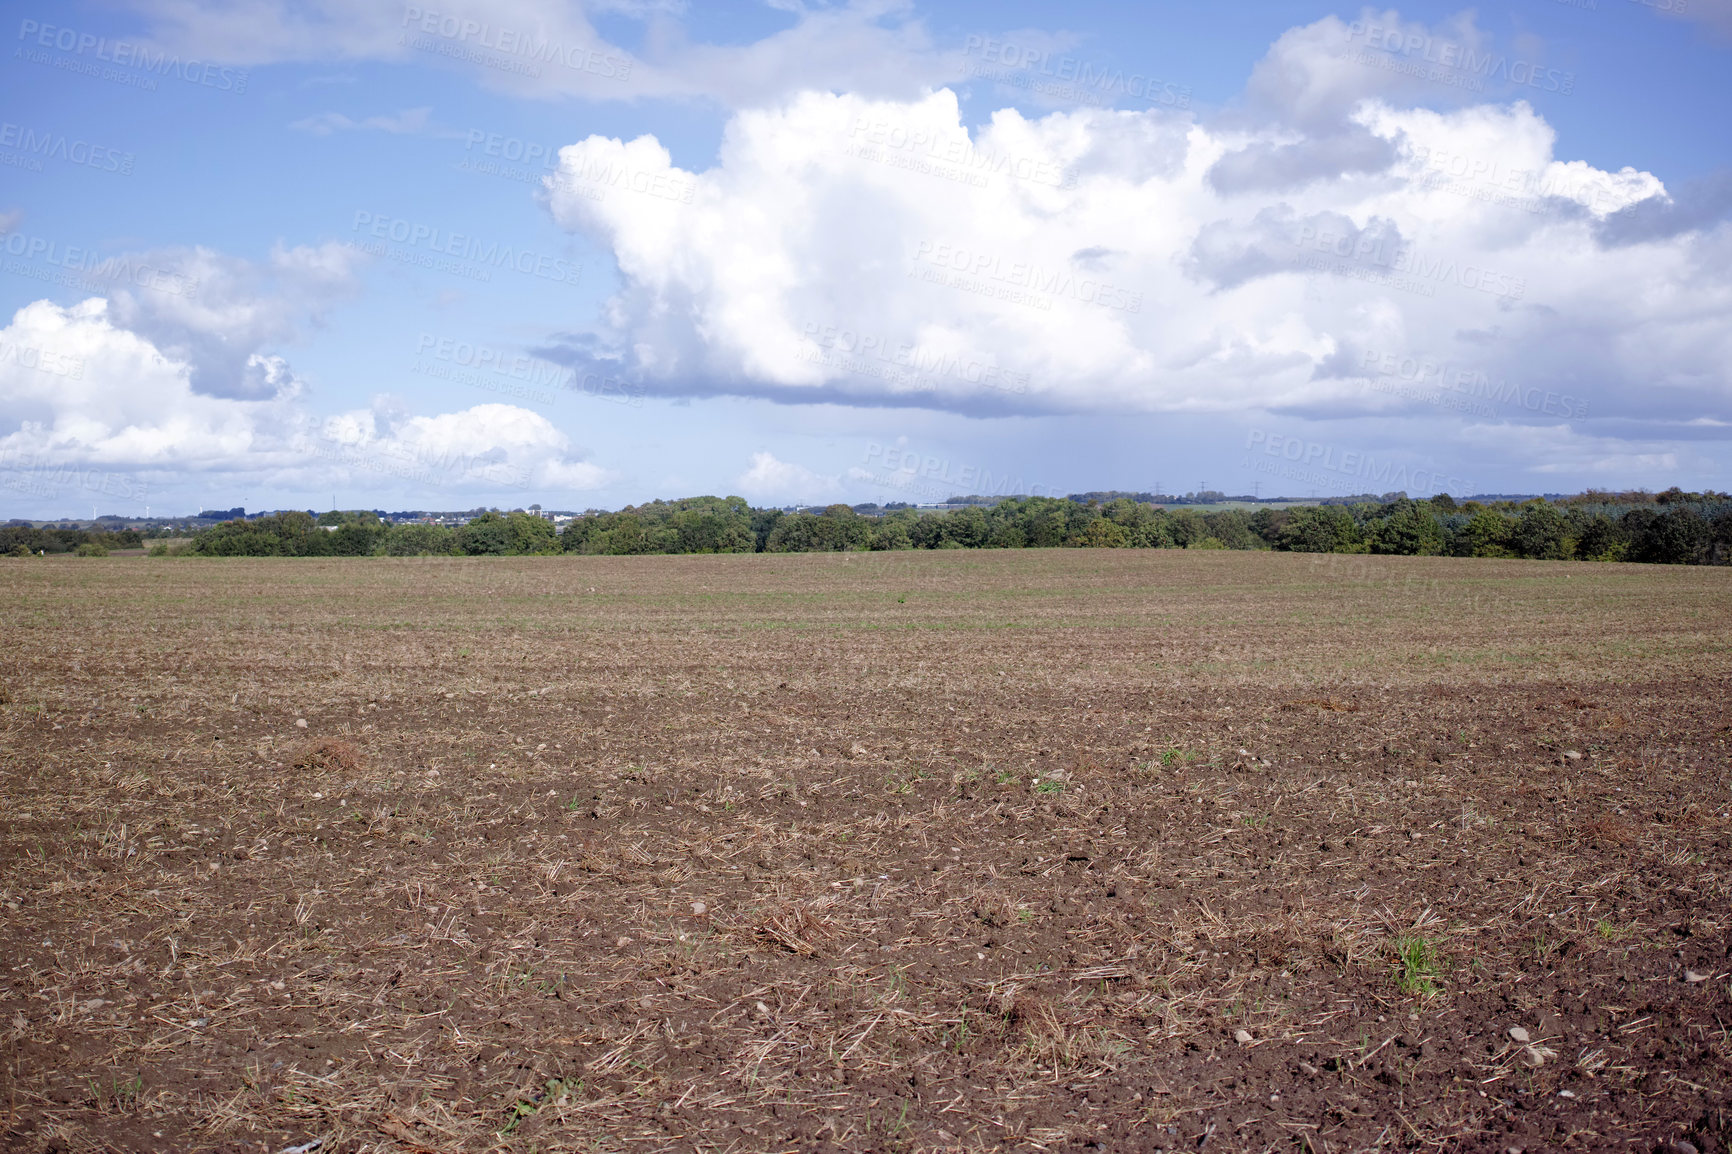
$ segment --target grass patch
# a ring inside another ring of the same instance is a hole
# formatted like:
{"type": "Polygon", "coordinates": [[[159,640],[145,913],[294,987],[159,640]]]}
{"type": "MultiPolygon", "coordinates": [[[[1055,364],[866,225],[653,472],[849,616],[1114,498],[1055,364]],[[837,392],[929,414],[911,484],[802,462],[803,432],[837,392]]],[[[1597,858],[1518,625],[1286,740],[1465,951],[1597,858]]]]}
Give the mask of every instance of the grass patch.
{"type": "Polygon", "coordinates": [[[1397,981],[1403,992],[1410,995],[1429,997],[1441,993],[1438,981],[1442,975],[1442,961],[1435,945],[1423,935],[1402,935],[1395,939],[1393,945],[1398,967],[1397,981]]]}

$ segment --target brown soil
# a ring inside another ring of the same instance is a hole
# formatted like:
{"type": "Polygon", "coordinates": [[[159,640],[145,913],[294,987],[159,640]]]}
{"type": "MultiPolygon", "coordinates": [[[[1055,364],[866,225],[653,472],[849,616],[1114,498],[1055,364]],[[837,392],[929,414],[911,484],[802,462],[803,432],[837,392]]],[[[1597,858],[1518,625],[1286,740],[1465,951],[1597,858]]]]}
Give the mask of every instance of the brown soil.
{"type": "Polygon", "coordinates": [[[0,562],[9,643],[0,658],[0,959],[0,1146],[14,1150],[417,1150],[1575,1150],[1732,1149],[1732,797],[1728,753],[1732,573],[1634,566],[1169,552],[1029,551],[973,554],[396,562],[105,560],[0,562]]]}

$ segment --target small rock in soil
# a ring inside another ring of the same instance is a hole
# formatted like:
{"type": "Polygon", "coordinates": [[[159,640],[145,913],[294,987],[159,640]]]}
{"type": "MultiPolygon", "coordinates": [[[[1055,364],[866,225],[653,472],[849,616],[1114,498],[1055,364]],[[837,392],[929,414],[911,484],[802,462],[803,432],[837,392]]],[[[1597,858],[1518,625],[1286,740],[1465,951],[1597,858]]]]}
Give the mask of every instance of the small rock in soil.
{"type": "Polygon", "coordinates": [[[1253,1041],[1253,1037],[1249,1031],[1241,1028],[1236,1031],[1234,1035],[1235,1041],[1242,1045],[1248,1045],[1253,1041]]]}
{"type": "Polygon", "coordinates": [[[1684,978],[1685,982],[1693,984],[1707,981],[1710,976],[1709,974],[1686,969],[1684,973],[1684,978]]]}
{"type": "Polygon", "coordinates": [[[1530,1036],[1528,1032],[1525,1028],[1518,1026],[1508,1028],[1508,1034],[1510,1038],[1519,1043],[1527,1044],[1530,1040],[1530,1036]]]}

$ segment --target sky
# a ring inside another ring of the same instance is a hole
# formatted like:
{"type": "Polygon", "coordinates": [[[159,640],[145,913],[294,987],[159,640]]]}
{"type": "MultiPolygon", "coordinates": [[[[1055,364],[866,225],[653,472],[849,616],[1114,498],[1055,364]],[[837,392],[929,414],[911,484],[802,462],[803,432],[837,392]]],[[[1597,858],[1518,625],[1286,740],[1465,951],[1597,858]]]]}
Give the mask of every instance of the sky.
{"type": "Polygon", "coordinates": [[[613,508],[658,498],[739,494],[758,504],[932,502],[963,494],[1218,490],[1307,498],[1371,492],[1527,493],[1732,485],[1732,0],[1526,0],[1509,6],[1361,8],[1315,3],[861,3],[493,0],[78,0],[0,4],[0,517],[162,516],[213,508],[613,508]]]}

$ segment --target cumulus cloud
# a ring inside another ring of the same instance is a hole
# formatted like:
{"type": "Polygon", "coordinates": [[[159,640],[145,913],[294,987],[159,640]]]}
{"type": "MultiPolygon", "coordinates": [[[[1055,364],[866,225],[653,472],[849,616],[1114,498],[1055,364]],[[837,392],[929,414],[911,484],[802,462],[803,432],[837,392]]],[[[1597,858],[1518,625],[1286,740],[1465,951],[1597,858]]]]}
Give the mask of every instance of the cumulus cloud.
{"type": "Polygon", "coordinates": [[[1628,205],[1600,221],[1596,235],[1607,246],[1619,246],[1666,239],[1685,233],[1698,231],[1718,225],[1732,215],[1732,171],[1723,170],[1709,177],[1688,183],[1675,195],[1655,195],[1628,205]]]}
{"type": "MultiPolygon", "coordinates": [[[[0,333],[0,347],[15,352],[0,361],[0,449],[35,459],[67,463],[195,470],[224,467],[239,461],[268,466],[270,446],[280,447],[292,419],[281,392],[254,399],[220,398],[194,389],[190,365],[165,354],[147,338],[116,323],[109,301],[96,297],[66,308],[41,300],[21,308],[0,333]]],[[[258,370],[267,377],[275,366],[265,363],[258,370]]]]}
{"type": "Polygon", "coordinates": [[[582,490],[599,488],[614,478],[608,470],[585,460],[566,435],[540,414],[507,404],[481,404],[459,412],[425,416],[407,414],[387,399],[370,409],[350,411],[329,418],[297,441],[297,448],[347,477],[386,476],[430,486],[501,487],[582,490]]]}
{"type": "MultiPolygon", "coordinates": [[[[282,357],[253,352],[241,368],[257,385],[219,395],[196,387],[197,364],[154,343],[148,335],[122,324],[114,301],[92,298],[66,308],[41,300],[20,309],[0,332],[0,467],[10,472],[50,469],[121,469],[173,479],[204,473],[246,476],[293,488],[355,478],[370,490],[513,488],[575,490],[594,489],[612,478],[542,415],[510,405],[483,404],[455,413],[416,416],[389,402],[320,420],[306,406],[282,357]]],[[[126,487],[135,494],[145,491],[143,483],[126,487]]]]}
{"type": "Polygon", "coordinates": [[[1333,179],[1356,173],[1378,173],[1386,170],[1397,157],[1393,143],[1356,127],[1317,138],[1284,142],[1256,141],[1223,156],[1209,169],[1209,183],[1223,194],[1273,192],[1302,187],[1315,181],[1333,179]]]}
{"type": "Polygon", "coordinates": [[[263,355],[264,347],[295,341],[307,327],[318,326],[329,307],[352,294],[357,286],[356,267],[363,258],[355,249],[333,242],[317,246],[277,247],[263,264],[200,247],[130,254],[114,267],[151,270],[150,276],[114,278],[107,311],[114,324],[147,340],[167,357],[187,364],[194,391],[217,397],[260,399],[295,393],[300,386],[284,360],[263,355]]]}
{"type": "Polygon", "coordinates": [[[1356,21],[1332,16],[1284,32],[1252,70],[1245,92],[1245,104],[1253,121],[1278,123],[1313,132],[1334,130],[1364,99],[1375,98],[1401,104],[1464,103],[1483,87],[1487,70],[1481,62],[1493,52],[1470,11],[1435,27],[1402,19],[1398,11],[1364,9],[1356,21]]]}
{"type": "Polygon", "coordinates": [[[811,503],[839,492],[841,487],[837,479],[820,475],[798,464],[781,461],[768,451],[758,451],[752,455],[750,466],[736,478],[734,483],[744,496],[762,500],[777,500],[798,503],[811,503]]]}
{"type": "MultiPolygon", "coordinates": [[[[1590,399],[1595,419],[1638,410],[1680,421],[1728,416],[1732,240],[1718,187],[1674,199],[1656,176],[1628,168],[1610,171],[1557,154],[1554,129],[1524,100],[1498,102],[1342,55],[1371,34],[1332,17],[1283,36],[1255,71],[1245,108],[1210,122],[1180,111],[1083,109],[1031,119],[1009,109],[970,129],[948,89],[907,101],[818,92],[732,116],[713,167],[682,171],[658,140],[590,137],[564,149],[544,196],[556,222],[611,249],[622,279],[594,343],[652,392],[917,406],[969,413],[1280,410],[1309,416],[1438,411],[1426,401],[1378,391],[1366,354],[1408,354],[1590,399]]],[[[1419,53],[1442,53],[1507,88],[1531,73],[1490,50],[1468,20],[1427,30],[1386,12],[1357,23],[1419,53]]]]}

